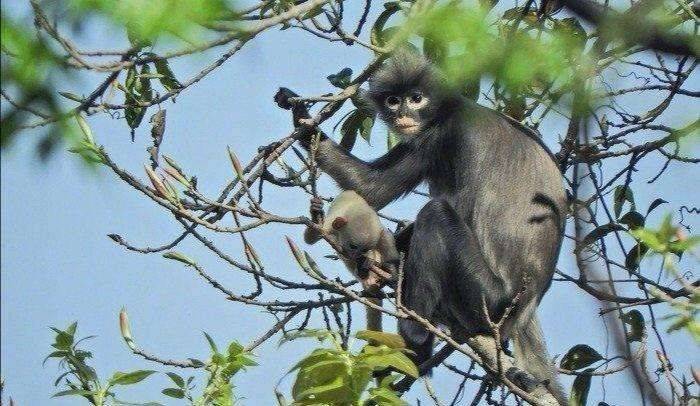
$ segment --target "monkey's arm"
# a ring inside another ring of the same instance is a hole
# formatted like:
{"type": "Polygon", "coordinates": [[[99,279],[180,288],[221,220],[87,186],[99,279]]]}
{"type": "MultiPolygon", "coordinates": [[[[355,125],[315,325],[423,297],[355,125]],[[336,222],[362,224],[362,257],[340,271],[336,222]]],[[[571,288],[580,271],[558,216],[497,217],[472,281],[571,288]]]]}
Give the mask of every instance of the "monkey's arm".
{"type": "MultiPolygon", "coordinates": [[[[314,223],[322,226],[324,222],[323,201],[318,197],[313,197],[310,202],[310,213],[311,219],[314,223]]],[[[321,233],[317,230],[311,227],[307,227],[304,233],[304,239],[307,244],[314,244],[322,238],[321,233]]]]}
{"type": "MultiPolygon", "coordinates": [[[[401,143],[383,156],[372,162],[367,163],[351,155],[347,149],[328,138],[324,133],[320,131],[320,139],[317,158],[320,167],[334,179],[343,190],[354,190],[361,196],[374,208],[378,210],[397,198],[403,193],[407,193],[414,189],[420,182],[423,176],[423,166],[421,160],[413,149],[406,144],[401,143]]],[[[278,106],[292,112],[294,126],[299,128],[302,120],[310,117],[305,103],[291,100],[298,94],[287,88],[280,88],[274,98],[278,106]]],[[[318,131],[314,129],[307,129],[298,133],[298,140],[304,148],[309,149],[312,136],[318,131]]]]}
{"type": "Polygon", "coordinates": [[[304,240],[306,243],[311,245],[316,243],[317,242],[321,239],[321,234],[316,230],[310,227],[305,228],[304,236],[304,240]]]}
{"type": "Polygon", "coordinates": [[[407,144],[399,144],[382,157],[370,162],[365,162],[352,155],[333,141],[329,139],[323,139],[319,144],[317,155],[317,161],[322,170],[332,177],[342,189],[355,191],[367,201],[374,209],[379,210],[400,196],[413,190],[421,181],[423,177],[423,167],[418,156],[411,146],[407,144]]]}

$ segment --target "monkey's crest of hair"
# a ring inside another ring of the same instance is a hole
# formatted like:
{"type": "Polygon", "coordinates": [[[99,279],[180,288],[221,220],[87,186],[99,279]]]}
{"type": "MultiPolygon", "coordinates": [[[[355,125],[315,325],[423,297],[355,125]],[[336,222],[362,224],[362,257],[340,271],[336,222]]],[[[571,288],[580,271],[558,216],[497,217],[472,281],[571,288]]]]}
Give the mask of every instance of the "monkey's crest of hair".
{"type": "Polygon", "coordinates": [[[381,68],[376,72],[372,76],[369,80],[370,92],[370,96],[375,99],[390,94],[401,94],[408,90],[419,88],[428,89],[441,87],[443,81],[438,71],[426,58],[414,51],[404,47],[397,50],[390,58],[386,60],[381,68]]]}

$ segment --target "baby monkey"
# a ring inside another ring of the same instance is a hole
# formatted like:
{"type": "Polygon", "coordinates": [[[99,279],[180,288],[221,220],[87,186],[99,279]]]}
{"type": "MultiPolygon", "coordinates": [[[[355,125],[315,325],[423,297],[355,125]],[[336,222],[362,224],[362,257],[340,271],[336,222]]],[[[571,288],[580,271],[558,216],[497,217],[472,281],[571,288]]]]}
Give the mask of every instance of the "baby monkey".
{"type": "MultiPolygon", "coordinates": [[[[399,262],[399,254],[396,248],[393,234],[382,225],[376,212],[363,198],[353,191],[348,190],[342,192],[333,200],[328,211],[323,218],[321,227],[324,233],[334,239],[341,248],[340,257],[350,271],[362,284],[364,290],[371,293],[377,293],[385,283],[390,282],[395,275],[399,262]]],[[[367,329],[381,332],[381,312],[367,307],[367,329]]],[[[322,237],[320,232],[308,226],[304,234],[304,241],[309,244],[314,244],[322,237]]],[[[312,200],[312,217],[318,218],[322,211],[322,202],[318,200],[312,200]]],[[[373,302],[381,307],[382,299],[371,298],[373,302]]]]}

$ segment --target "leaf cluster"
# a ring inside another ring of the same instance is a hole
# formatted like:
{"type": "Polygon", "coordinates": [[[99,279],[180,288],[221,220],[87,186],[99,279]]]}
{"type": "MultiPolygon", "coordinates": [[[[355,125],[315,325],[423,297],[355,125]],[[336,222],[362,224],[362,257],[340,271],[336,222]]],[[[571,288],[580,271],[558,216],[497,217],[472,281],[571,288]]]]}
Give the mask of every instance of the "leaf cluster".
{"type": "Polygon", "coordinates": [[[357,353],[342,347],[338,333],[326,330],[307,330],[284,338],[282,342],[304,337],[312,337],[322,340],[328,339],[331,343],[331,347],[317,348],[295,365],[289,372],[296,372],[296,377],[292,389],[293,405],[312,405],[335,404],[362,405],[406,405],[392,388],[392,384],[403,375],[418,378],[418,369],[408,356],[404,341],[399,335],[384,332],[368,331],[361,331],[356,334],[356,338],[369,342],[357,353]],[[376,385],[371,385],[372,377],[378,373],[382,377],[377,379],[376,385]]]}
{"type": "MultiPolygon", "coordinates": [[[[53,397],[68,396],[76,396],[84,398],[91,404],[97,406],[102,406],[109,403],[118,404],[124,403],[116,399],[114,391],[115,387],[132,385],[141,382],[156,372],[149,370],[139,370],[128,372],[115,372],[112,377],[104,381],[100,380],[94,368],[87,364],[87,360],[93,357],[91,353],[77,347],[82,341],[95,337],[91,336],[76,340],[75,335],[78,326],[76,321],[63,330],[54,327],[50,327],[56,334],[52,346],[55,350],[46,357],[44,362],[49,359],[56,358],[64,372],[60,374],[54,383],[55,386],[60,386],[66,389],[56,392],[53,397]]],[[[156,403],[149,403],[150,406],[156,403]]]]}

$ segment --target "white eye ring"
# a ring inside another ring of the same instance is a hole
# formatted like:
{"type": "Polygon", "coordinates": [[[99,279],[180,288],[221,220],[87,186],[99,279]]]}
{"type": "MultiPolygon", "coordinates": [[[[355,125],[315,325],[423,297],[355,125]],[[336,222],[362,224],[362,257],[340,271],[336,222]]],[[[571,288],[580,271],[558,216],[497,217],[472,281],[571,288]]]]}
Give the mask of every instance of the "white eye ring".
{"type": "Polygon", "coordinates": [[[392,95],[387,97],[386,96],[385,102],[386,106],[390,109],[392,110],[396,110],[399,108],[401,100],[398,96],[392,95]]]}
{"type": "Polygon", "coordinates": [[[424,95],[420,93],[415,93],[405,99],[409,108],[414,110],[419,109],[425,106],[430,100],[424,95]]]}

